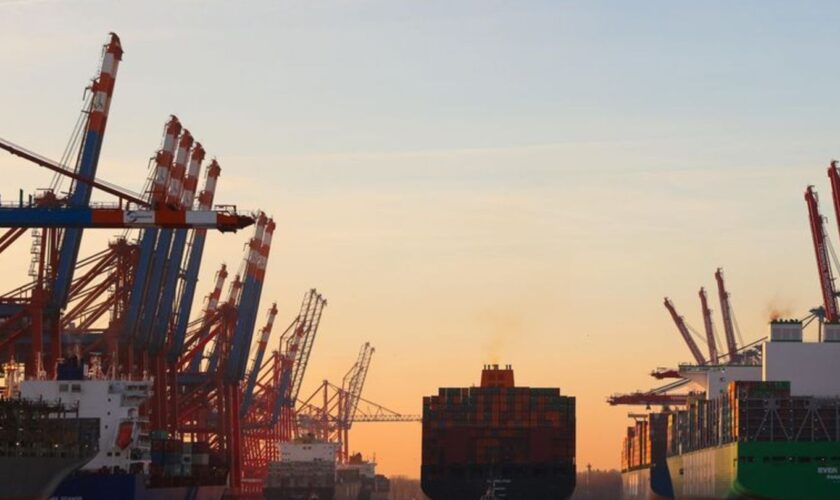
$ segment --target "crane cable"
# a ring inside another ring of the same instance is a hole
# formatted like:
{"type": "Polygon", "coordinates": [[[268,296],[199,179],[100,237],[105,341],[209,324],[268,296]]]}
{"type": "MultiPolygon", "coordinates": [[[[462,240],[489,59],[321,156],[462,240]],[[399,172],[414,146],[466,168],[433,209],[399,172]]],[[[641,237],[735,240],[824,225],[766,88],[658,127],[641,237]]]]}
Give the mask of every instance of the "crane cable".
{"type": "MultiPolygon", "coordinates": [[[[86,124],[86,118],[89,112],[83,110],[79,115],[58,164],[64,167],[75,172],[78,170],[78,160],[75,167],[71,169],[67,166],[71,157],[80,152],[81,137],[86,124]]],[[[63,183],[65,176],[56,172],[53,176],[50,186],[50,189],[55,192],[60,188],[63,183]]],[[[89,110],[92,100],[92,95],[86,91],[83,108],[85,110],[89,110]]]]}

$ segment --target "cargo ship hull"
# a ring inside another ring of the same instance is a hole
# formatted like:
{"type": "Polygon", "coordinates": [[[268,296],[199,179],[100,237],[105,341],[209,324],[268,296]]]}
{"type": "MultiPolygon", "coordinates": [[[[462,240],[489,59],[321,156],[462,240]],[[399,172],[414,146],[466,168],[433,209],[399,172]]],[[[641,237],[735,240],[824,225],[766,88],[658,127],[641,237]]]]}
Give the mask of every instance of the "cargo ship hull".
{"type": "Polygon", "coordinates": [[[434,500],[480,500],[487,492],[491,484],[495,483],[498,496],[511,500],[556,499],[563,499],[571,496],[575,487],[575,466],[570,462],[552,464],[541,467],[511,467],[507,472],[504,468],[492,467],[470,466],[455,470],[440,471],[438,467],[430,466],[422,466],[422,488],[425,494],[434,500]]]}
{"type": "Polygon", "coordinates": [[[147,485],[147,476],[143,474],[83,474],[71,477],[62,482],[52,495],[51,500],[61,500],[67,498],[75,500],[185,500],[221,500],[227,486],[221,485],[207,485],[152,487],[147,485]]]}
{"type": "Polygon", "coordinates": [[[511,366],[487,365],[483,368],[480,387],[460,388],[440,388],[437,395],[428,396],[423,399],[423,421],[421,486],[425,494],[433,500],[473,500],[496,497],[517,500],[550,498],[557,499],[571,497],[576,483],[575,446],[575,398],[561,395],[559,388],[537,388],[516,386],[511,366]]]}
{"type": "Polygon", "coordinates": [[[60,458],[40,457],[31,460],[16,457],[0,459],[0,500],[40,500],[49,498],[50,494],[63,479],[89,461],[90,457],[72,459],[68,458],[60,458]]]}
{"type": "Polygon", "coordinates": [[[667,466],[657,466],[648,466],[622,472],[621,476],[622,480],[622,498],[626,500],[669,500],[674,498],[673,490],[669,473],[667,466]]]}
{"type": "Polygon", "coordinates": [[[264,490],[264,498],[268,500],[335,500],[335,488],[329,487],[297,488],[271,487],[266,487],[264,490]]]}
{"type": "Polygon", "coordinates": [[[676,499],[707,499],[718,498],[741,499],[821,499],[840,498],[840,443],[836,442],[736,442],[668,457],[668,464],[670,468],[676,499]]]}

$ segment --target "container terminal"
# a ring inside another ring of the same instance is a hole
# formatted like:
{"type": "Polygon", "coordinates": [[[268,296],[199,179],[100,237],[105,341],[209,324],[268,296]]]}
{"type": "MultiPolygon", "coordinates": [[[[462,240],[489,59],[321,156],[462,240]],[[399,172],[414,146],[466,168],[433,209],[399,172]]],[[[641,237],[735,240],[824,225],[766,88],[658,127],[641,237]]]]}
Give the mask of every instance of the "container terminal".
{"type": "MultiPolygon", "coordinates": [[[[240,212],[228,199],[224,205],[215,200],[222,165],[208,151],[176,116],[165,119],[160,149],[152,154],[148,176],[138,193],[101,179],[98,166],[124,53],[121,39],[112,32],[102,49],[98,72],[85,90],[81,114],[60,160],[54,160],[0,137],[0,149],[54,175],[50,186],[0,204],[0,253],[15,245],[29,245],[28,281],[0,295],[0,362],[4,370],[0,398],[0,499],[72,498],[76,500],[298,498],[283,480],[282,472],[301,460],[300,446],[313,439],[331,451],[327,490],[344,492],[335,498],[386,499],[389,481],[375,472],[375,463],[351,452],[348,434],[354,422],[420,422],[420,416],[402,414],[361,397],[374,349],[366,343],[340,383],[325,381],[309,396],[300,392],[327,300],[316,288],[306,291],[298,311],[273,345],[269,345],[279,308],[260,304],[275,228],[273,218],[261,211],[240,212]],[[193,310],[208,231],[231,233],[252,230],[238,271],[221,264],[200,310],[193,310]],[[82,256],[81,243],[85,230],[120,230],[101,250],[82,256]],[[94,190],[112,201],[91,202],[94,190]]],[[[51,110],[31,110],[47,117],[51,110]]]]}
{"type": "MultiPolygon", "coordinates": [[[[555,388],[515,387],[510,366],[486,365],[479,387],[445,388],[423,400],[423,416],[400,413],[361,397],[375,348],[366,342],[340,383],[324,381],[309,396],[301,391],[327,300],[317,289],[309,289],[285,330],[275,329],[278,306],[260,304],[276,223],[263,210],[243,211],[215,199],[222,166],[176,116],[165,118],[160,148],[153,152],[148,175],[137,193],[100,178],[98,165],[123,54],[122,40],[111,32],[102,48],[98,72],[86,88],[80,117],[62,157],[56,161],[0,136],[0,149],[54,175],[50,186],[0,203],[0,253],[15,245],[29,245],[28,280],[0,295],[0,361],[2,365],[0,498],[159,499],[383,499],[388,497],[389,479],[376,472],[376,462],[351,451],[350,430],[355,422],[423,422],[421,486],[431,499],[568,498],[575,488],[575,400],[555,388]],[[208,232],[234,233],[245,230],[252,232],[238,270],[219,263],[210,290],[201,291],[198,284],[208,232]],[[119,230],[104,247],[86,256],[80,251],[84,231],[119,230]],[[112,201],[91,201],[94,190],[112,201]],[[192,309],[203,292],[203,306],[192,309]]],[[[773,319],[768,337],[743,343],[721,269],[715,272],[725,343],[719,343],[705,288],[699,290],[704,334],[692,329],[669,298],[664,303],[694,362],[653,371],[653,377],[670,382],[658,388],[609,397],[612,405],[642,405],[647,411],[633,414],[620,450],[625,498],[840,498],[840,384],[835,361],[840,353],[840,323],[831,247],[815,188],[808,186],[805,198],[823,302],[801,319],[773,319]],[[817,341],[805,341],[805,328],[811,326],[817,341]]],[[[840,224],[840,170],[834,161],[828,169],[835,215],[840,224]]]]}
{"type": "MultiPolygon", "coordinates": [[[[840,498],[840,373],[837,362],[840,356],[840,331],[831,247],[815,188],[809,185],[804,193],[823,302],[801,319],[771,318],[769,335],[739,348],[739,331],[721,268],[715,273],[725,337],[725,349],[717,350],[717,338],[705,289],[699,290],[704,336],[692,328],[667,297],[664,304],[695,361],[674,369],[660,368],[651,373],[656,378],[674,380],[653,390],[614,395],[607,399],[611,405],[643,405],[648,412],[628,414],[634,424],[628,427],[620,449],[624,498],[688,498],[801,499],[840,498]],[[805,340],[805,326],[815,331],[811,341],[805,340]],[[707,358],[695,339],[705,342],[708,352],[707,358]]],[[[840,224],[840,168],[832,161],[828,169],[836,218],[840,224]]]]}

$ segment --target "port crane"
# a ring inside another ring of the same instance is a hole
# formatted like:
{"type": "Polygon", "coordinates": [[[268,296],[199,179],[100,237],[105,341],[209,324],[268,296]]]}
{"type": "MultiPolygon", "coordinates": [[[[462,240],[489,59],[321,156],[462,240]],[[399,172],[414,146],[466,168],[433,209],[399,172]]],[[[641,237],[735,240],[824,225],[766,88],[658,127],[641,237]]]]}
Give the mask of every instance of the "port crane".
{"type": "MultiPolygon", "coordinates": [[[[214,158],[209,161],[202,191],[197,190],[207,152],[174,115],[165,123],[161,145],[153,157],[148,183],[140,195],[98,178],[99,158],[122,50],[118,36],[111,34],[104,48],[98,76],[93,80],[79,123],[61,161],[55,161],[0,137],[0,149],[55,173],[54,187],[0,206],[0,253],[29,233],[33,234],[30,282],[0,296],[0,352],[8,353],[6,361],[23,362],[27,378],[55,378],[63,341],[78,347],[73,355],[92,356],[105,367],[96,377],[153,381],[153,396],[140,410],[152,430],[179,440],[208,443],[214,460],[228,475],[229,496],[240,497],[258,492],[250,482],[251,438],[261,439],[265,450],[275,450],[277,439],[293,439],[302,420],[299,392],[326,300],[313,289],[306,296],[299,315],[281,339],[281,345],[269,354],[267,345],[277,313],[276,304],[271,307],[248,364],[275,224],[266,214],[240,215],[233,206],[213,206],[221,166],[214,158]],[[231,280],[227,300],[221,300],[229,270],[221,265],[204,309],[193,319],[192,309],[208,230],[231,232],[253,225],[254,229],[240,270],[231,280]],[[84,229],[122,229],[124,233],[90,256],[80,257],[80,244],[84,229]],[[114,197],[114,203],[91,203],[93,189],[114,197]],[[62,178],[72,180],[68,195],[60,197],[57,185],[62,178]],[[68,164],[78,146],[78,156],[72,169],[68,164]]],[[[404,416],[360,398],[373,349],[367,344],[340,388],[337,424],[346,432],[354,422],[419,420],[419,416],[404,416]]]]}
{"type": "Polygon", "coordinates": [[[807,186],[805,193],[805,200],[807,205],[812,238],[815,254],[821,290],[823,298],[824,316],[826,321],[833,322],[837,320],[838,316],[836,291],[834,285],[834,280],[829,259],[828,243],[825,232],[824,219],[819,210],[818,196],[813,186],[807,186]]]}
{"type": "Polygon", "coordinates": [[[243,434],[243,491],[260,494],[270,461],[279,460],[278,442],[289,441],[298,436],[296,399],[301,380],[304,375],[327,300],[315,289],[310,289],[304,296],[298,314],[280,337],[278,345],[269,358],[265,359],[266,346],[273,321],[272,314],[273,309],[269,311],[269,319],[261,333],[260,341],[257,345],[252,366],[242,386],[242,399],[241,414],[243,434]]]}
{"type": "MultiPolygon", "coordinates": [[[[92,283],[95,274],[85,275],[80,282],[73,279],[79,264],[78,253],[83,230],[87,228],[102,228],[167,227],[236,230],[251,224],[253,219],[231,211],[171,209],[152,207],[138,196],[112,184],[95,179],[122,48],[118,36],[111,34],[103,52],[99,74],[89,89],[91,94],[84,111],[83,140],[74,170],[4,139],[0,140],[1,149],[74,180],[69,195],[61,199],[50,189],[25,202],[21,193],[19,203],[0,207],[0,227],[10,228],[0,238],[2,249],[6,249],[28,229],[33,229],[33,282],[5,295],[1,315],[5,317],[0,331],[12,331],[3,341],[7,343],[18,340],[26,330],[31,338],[32,355],[16,358],[25,360],[27,376],[54,377],[57,360],[61,357],[62,325],[71,326],[61,312],[68,309],[72,291],[81,292],[84,286],[92,283]],[[119,198],[116,206],[89,206],[93,187],[119,198]],[[44,353],[43,331],[48,333],[49,353],[44,353]]],[[[122,279],[113,273],[95,289],[88,292],[71,311],[70,319],[86,311],[84,324],[90,324],[91,318],[98,318],[119,300],[111,299],[107,306],[101,305],[95,310],[91,310],[95,297],[118,282],[124,287],[128,286],[135,257],[132,245],[119,240],[89,268],[95,273],[108,269],[122,275],[122,279]]],[[[81,264],[92,264],[89,259],[81,264]]]]}
{"type": "Polygon", "coordinates": [[[342,385],[338,386],[326,380],[307,398],[299,402],[298,419],[298,426],[306,433],[312,434],[321,439],[341,443],[337,459],[341,462],[346,462],[349,457],[349,431],[354,422],[416,422],[421,420],[420,415],[407,415],[399,413],[361,397],[362,389],[367,375],[374,350],[368,342],[362,346],[356,361],[342,379],[342,385]]]}
{"type": "Polygon", "coordinates": [[[735,331],[733,323],[733,316],[729,293],[726,288],[722,268],[717,268],[715,274],[721,310],[722,322],[723,322],[728,354],[730,364],[739,360],[738,350],[739,350],[735,335],[735,331]]]}
{"type": "MultiPolygon", "coordinates": [[[[84,112],[83,141],[75,169],[1,139],[0,148],[73,181],[68,197],[61,198],[51,189],[0,207],[0,227],[10,228],[0,236],[0,251],[7,249],[31,228],[33,235],[33,281],[0,297],[0,342],[6,347],[17,346],[24,335],[29,336],[30,356],[10,352],[11,360],[24,360],[28,377],[55,377],[55,366],[60,357],[62,336],[81,344],[83,356],[104,347],[109,358],[109,378],[143,378],[154,375],[154,398],[140,410],[149,416],[153,429],[183,434],[180,428],[179,362],[190,325],[190,310],[207,230],[235,231],[253,224],[255,218],[238,214],[233,208],[212,209],[220,168],[214,159],[209,165],[204,190],[196,193],[205,152],[174,116],[166,123],[162,148],[157,152],[148,191],[142,196],[97,179],[96,171],[117,67],[122,52],[118,37],[112,34],[104,50],[100,73],[92,87],[92,93],[84,112]],[[79,244],[83,230],[96,228],[141,229],[137,243],[122,235],[96,254],[79,260],[79,244]],[[117,197],[118,202],[108,205],[89,203],[92,188],[117,197]],[[49,332],[49,353],[44,364],[42,332],[49,332]],[[112,317],[104,331],[92,328],[110,312],[112,317]]],[[[240,312],[231,306],[214,313],[210,323],[223,324],[222,341],[217,342],[220,362],[228,366],[232,348],[247,354],[253,320],[250,315],[257,307],[274,225],[261,213],[258,242],[252,239],[241,290],[252,302],[240,312]]],[[[231,492],[237,495],[240,473],[238,375],[224,372],[206,395],[217,411],[217,423],[188,419],[186,426],[202,432],[217,452],[221,453],[231,473],[231,492]]],[[[240,292],[232,305],[239,306],[240,292]]]]}
{"type": "Polygon", "coordinates": [[[701,287],[699,291],[699,296],[701,303],[701,307],[707,344],[709,351],[709,362],[714,365],[718,360],[718,355],[711,310],[708,305],[707,295],[704,287],[701,287]]]}
{"type": "Polygon", "coordinates": [[[670,299],[666,297],[664,300],[664,305],[669,312],[679,332],[683,338],[698,365],[704,365],[706,362],[700,350],[692,337],[683,317],[679,315],[670,299]]]}
{"type": "Polygon", "coordinates": [[[669,406],[681,406],[686,404],[690,394],[669,394],[670,391],[686,386],[690,380],[682,378],[678,380],[649,391],[638,391],[626,394],[614,394],[608,397],[607,401],[611,406],[622,405],[643,405],[648,407],[656,405],[669,406]]]}

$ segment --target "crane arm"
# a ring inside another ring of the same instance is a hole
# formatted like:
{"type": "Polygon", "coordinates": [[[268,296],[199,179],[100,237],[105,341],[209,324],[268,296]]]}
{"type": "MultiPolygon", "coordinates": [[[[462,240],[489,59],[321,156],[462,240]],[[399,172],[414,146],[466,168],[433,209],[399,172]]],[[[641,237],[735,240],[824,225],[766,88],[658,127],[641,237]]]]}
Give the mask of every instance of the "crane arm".
{"type": "Polygon", "coordinates": [[[674,322],[696,361],[698,365],[704,365],[706,363],[701,352],[693,338],[692,338],[683,318],[678,314],[669,298],[664,298],[664,304],[671,315],[674,322]]]}
{"type": "Polygon", "coordinates": [[[304,334],[299,340],[299,344],[297,348],[297,355],[291,379],[290,400],[293,401],[297,399],[315,340],[326,301],[321,294],[314,289],[310,290],[310,300],[306,310],[304,334]]]}
{"type": "Polygon", "coordinates": [[[738,348],[733,323],[731,304],[729,298],[729,294],[725,286],[722,268],[718,268],[715,274],[718,289],[718,293],[721,307],[721,312],[727,344],[727,348],[730,362],[735,361],[738,357],[738,348]]]}
{"type": "MultiPolygon", "coordinates": [[[[88,111],[84,137],[76,172],[82,178],[95,179],[117,73],[123,52],[119,37],[112,32],[102,54],[99,74],[91,86],[92,97],[88,111]]],[[[60,310],[66,307],[69,297],[69,290],[78,258],[83,230],[80,226],[66,228],[62,237],[52,294],[49,301],[51,309],[60,310]]],[[[90,203],[91,185],[77,181],[73,185],[67,202],[70,207],[85,207],[90,203]]]]}
{"type": "Polygon", "coordinates": [[[373,354],[375,350],[369,343],[365,343],[361,349],[357,361],[344,377],[342,387],[346,392],[346,397],[344,398],[342,412],[342,419],[349,430],[357,412],[358,406],[373,354]]]}
{"type": "Polygon", "coordinates": [[[709,352],[709,361],[713,364],[717,362],[718,356],[711,311],[708,305],[707,295],[705,289],[701,287],[699,294],[706,336],[709,352]]]}
{"type": "Polygon", "coordinates": [[[810,225],[817,266],[825,311],[825,319],[830,322],[836,321],[838,317],[838,311],[833,277],[829,259],[826,236],[823,218],[819,210],[818,197],[816,192],[812,186],[808,186],[805,193],[805,200],[808,208],[810,225]]]}
{"type": "Polygon", "coordinates": [[[240,416],[244,418],[253,401],[254,391],[260,370],[263,365],[263,360],[266,348],[278,310],[275,302],[268,312],[268,318],[265,325],[261,331],[260,338],[257,345],[252,367],[247,377],[240,407],[240,416]]]}
{"type": "Polygon", "coordinates": [[[0,148],[14,155],[15,155],[60,174],[71,178],[78,182],[85,183],[102,191],[115,196],[122,200],[132,203],[140,207],[148,207],[149,203],[136,193],[132,193],[112,183],[84,176],[66,167],[55,161],[33,152],[4,139],[0,138],[0,148]]]}
{"type": "Polygon", "coordinates": [[[65,207],[34,207],[0,207],[0,227],[10,228],[14,227],[37,228],[51,227],[56,228],[114,228],[118,229],[139,228],[195,229],[200,228],[218,230],[222,232],[234,232],[254,224],[253,217],[223,210],[127,210],[115,208],[65,207]]]}

